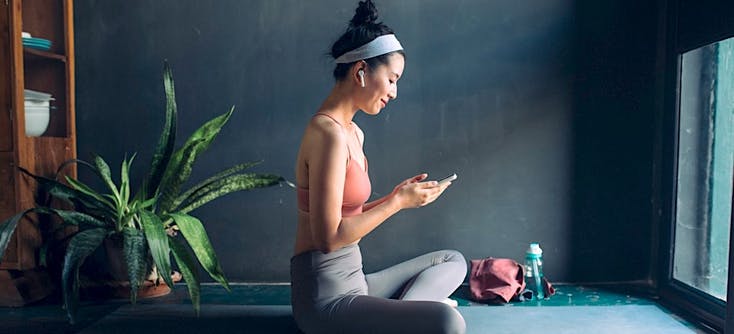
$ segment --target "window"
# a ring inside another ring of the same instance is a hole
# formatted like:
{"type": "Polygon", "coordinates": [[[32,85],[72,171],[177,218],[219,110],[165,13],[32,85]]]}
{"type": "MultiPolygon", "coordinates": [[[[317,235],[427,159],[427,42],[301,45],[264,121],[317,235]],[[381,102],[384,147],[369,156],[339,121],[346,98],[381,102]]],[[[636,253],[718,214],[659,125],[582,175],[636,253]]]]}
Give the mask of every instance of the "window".
{"type": "Polygon", "coordinates": [[[704,46],[683,54],[680,77],[680,110],[678,136],[679,143],[678,152],[677,186],[675,217],[673,266],[672,278],[725,302],[727,291],[729,242],[732,202],[732,179],[734,164],[734,37],[726,40],[704,46]]]}

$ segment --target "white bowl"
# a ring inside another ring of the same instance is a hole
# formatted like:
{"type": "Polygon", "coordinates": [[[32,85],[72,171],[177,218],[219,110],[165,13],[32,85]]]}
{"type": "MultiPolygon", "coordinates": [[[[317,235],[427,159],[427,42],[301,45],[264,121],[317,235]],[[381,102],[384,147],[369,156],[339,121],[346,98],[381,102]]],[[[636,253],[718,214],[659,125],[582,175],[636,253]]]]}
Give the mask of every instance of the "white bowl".
{"type": "Polygon", "coordinates": [[[34,100],[26,99],[24,103],[24,104],[26,108],[31,107],[43,108],[47,108],[51,105],[49,100],[34,100]]]}
{"type": "Polygon", "coordinates": [[[44,106],[31,106],[26,103],[25,110],[25,127],[26,135],[31,137],[35,137],[40,136],[47,130],[49,123],[50,115],[49,108],[48,104],[44,106]]]}

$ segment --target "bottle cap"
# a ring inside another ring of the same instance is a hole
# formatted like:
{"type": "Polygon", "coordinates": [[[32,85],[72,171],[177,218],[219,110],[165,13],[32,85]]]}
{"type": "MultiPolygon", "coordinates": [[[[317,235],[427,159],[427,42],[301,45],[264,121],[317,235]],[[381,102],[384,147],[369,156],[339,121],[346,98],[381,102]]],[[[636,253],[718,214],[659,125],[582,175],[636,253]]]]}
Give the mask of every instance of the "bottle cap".
{"type": "Polygon", "coordinates": [[[541,255],[543,251],[542,250],[539,245],[539,243],[531,243],[527,251],[525,252],[528,254],[541,255]]]}

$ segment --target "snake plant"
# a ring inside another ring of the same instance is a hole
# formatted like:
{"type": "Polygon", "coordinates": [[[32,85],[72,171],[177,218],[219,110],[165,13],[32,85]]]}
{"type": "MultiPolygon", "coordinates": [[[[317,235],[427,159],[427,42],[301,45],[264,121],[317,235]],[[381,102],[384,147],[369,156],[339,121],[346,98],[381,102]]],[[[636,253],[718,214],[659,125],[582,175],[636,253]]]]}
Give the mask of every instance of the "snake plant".
{"type": "Polygon", "coordinates": [[[166,97],[165,120],[147,175],[136,193],[132,196],[129,177],[134,157],[124,158],[120,170],[119,183],[115,183],[107,163],[102,157],[95,155],[92,162],[76,160],[66,162],[58,169],[57,177],[68,164],[74,163],[90,168],[102,181],[106,189],[100,192],[77,179],[65,177],[66,182],[33,174],[21,167],[21,171],[37,181],[42,191],[71,205],[72,210],[38,206],[21,212],[0,224],[0,259],[7,246],[19,220],[31,212],[56,215],[65,223],[61,227],[73,225],[78,227],[76,233],[72,235],[66,248],[61,279],[64,306],[72,323],[78,306],[79,269],[84,261],[106,238],[122,236],[123,250],[131,291],[131,302],[135,304],[138,289],[149,270],[149,258],[154,262],[159,279],[172,287],[173,283],[169,274],[174,261],[186,282],[190,298],[197,315],[200,308],[200,281],[198,270],[199,263],[213,279],[229,290],[229,286],[201,220],[190,213],[194,210],[224,195],[234,192],[276,185],[286,180],[277,175],[242,172],[259,162],[243,163],[224,170],[185,190],[181,189],[190,178],[193,165],[199,155],[207,149],[231,116],[234,108],[204,124],[193,133],[180,148],[175,149],[177,114],[173,79],[170,67],[164,62],[164,88],[166,97]]]}

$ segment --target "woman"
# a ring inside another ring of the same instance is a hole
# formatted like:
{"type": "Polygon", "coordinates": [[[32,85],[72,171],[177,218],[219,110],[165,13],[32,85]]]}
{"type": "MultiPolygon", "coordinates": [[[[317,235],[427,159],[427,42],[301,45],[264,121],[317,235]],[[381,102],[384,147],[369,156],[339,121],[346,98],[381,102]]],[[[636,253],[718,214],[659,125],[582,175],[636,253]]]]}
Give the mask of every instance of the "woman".
{"type": "Polygon", "coordinates": [[[450,184],[425,181],[427,174],[417,175],[398,184],[390,194],[366,204],[371,192],[367,161],[362,149],[364,134],[352,119],[358,111],[374,116],[397,96],[397,83],[404,69],[405,56],[390,27],[376,22],[377,12],[372,1],[361,1],[347,31],[334,43],[331,53],[337,64],[334,73],[336,83],[328,97],[306,127],[296,162],[296,173],[299,213],[294,256],[291,261],[292,301],[294,317],[300,329],[307,333],[464,333],[465,323],[459,312],[447,302],[447,297],[465,280],[466,264],[463,256],[455,251],[439,251],[424,255],[369,275],[362,273],[362,260],[358,241],[401,209],[422,207],[434,201],[450,184]]]}

